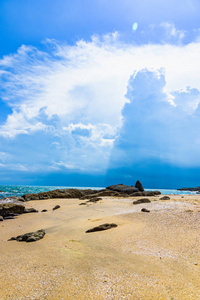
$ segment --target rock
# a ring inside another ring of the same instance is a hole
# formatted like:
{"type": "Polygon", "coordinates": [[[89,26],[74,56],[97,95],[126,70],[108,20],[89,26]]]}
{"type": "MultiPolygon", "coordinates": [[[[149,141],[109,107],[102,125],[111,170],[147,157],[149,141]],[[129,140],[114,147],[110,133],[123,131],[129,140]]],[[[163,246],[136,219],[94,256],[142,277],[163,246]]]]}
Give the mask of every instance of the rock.
{"type": "Polygon", "coordinates": [[[149,212],[151,211],[145,208],[142,208],[141,211],[144,212],[149,212]]]}
{"type": "Polygon", "coordinates": [[[97,197],[92,197],[91,199],[86,202],[91,202],[95,203],[101,200],[101,198],[97,197]]]}
{"type": "Polygon", "coordinates": [[[3,192],[1,189],[0,192],[3,192]]]}
{"type": "Polygon", "coordinates": [[[12,203],[3,203],[1,204],[0,205],[0,216],[4,217],[6,216],[10,216],[10,214],[21,214],[23,213],[25,209],[24,205],[20,204],[12,203]]]}
{"type": "Polygon", "coordinates": [[[159,199],[160,200],[170,200],[170,197],[168,196],[164,196],[159,199]]]}
{"type": "Polygon", "coordinates": [[[139,199],[133,202],[134,205],[138,204],[147,203],[151,203],[151,201],[147,198],[141,198],[143,199],[139,199]]]}
{"type": "Polygon", "coordinates": [[[86,233],[94,232],[99,231],[107,230],[112,228],[117,227],[117,225],[113,223],[107,223],[100,225],[91,229],[87,230],[86,233]]]}
{"type": "Polygon", "coordinates": [[[83,202],[78,205],[86,205],[88,203],[84,202],[86,203],[83,202]]]}
{"type": "Polygon", "coordinates": [[[83,191],[82,190],[74,189],[59,189],[55,190],[46,192],[42,192],[37,194],[26,194],[21,197],[26,201],[35,200],[42,200],[56,198],[79,198],[85,195],[83,191]]]}
{"type": "Polygon", "coordinates": [[[122,193],[132,194],[132,193],[140,191],[135,187],[132,187],[127,185],[119,184],[118,185],[114,185],[107,187],[107,189],[115,191],[122,193]]]}
{"type": "Polygon", "coordinates": [[[4,218],[3,216],[4,220],[13,219],[15,219],[14,216],[4,216],[4,218]]]}
{"type": "Polygon", "coordinates": [[[37,210],[33,208],[25,208],[24,213],[38,213],[38,210],[37,210]]]}
{"type": "Polygon", "coordinates": [[[54,210],[56,210],[60,208],[60,205],[56,205],[53,209],[54,210]]]}
{"type": "Polygon", "coordinates": [[[138,191],[138,192],[133,193],[128,196],[134,197],[145,196],[145,192],[138,191]]]}
{"type": "Polygon", "coordinates": [[[144,189],[140,181],[138,180],[135,185],[135,186],[139,191],[143,192],[144,190],[144,189]]]}
{"type": "Polygon", "coordinates": [[[103,197],[106,196],[104,197],[109,196],[116,196],[120,195],[119,192],[105,189],[105,190],[99,192],[94,195],[97,197],[103,197]]]}
{"type": "Polygon", "coordinates": [[[3,221],[4,220],[2,216],[0,216],[0,221],[3,221]]]}
{"type": "Polygon", "coordinates": [[[133,197],[142,196],[146,196],[146,197],[159,195],[162,193],[159,191],[142,191],[144,192],[138,191],[140,192],[136,192],[132,194],[129,195],[133,197]]]}
{"type": "Polygon", "coordinates": [[[17,240],[19,242],[23,241],[28,242],[32,242],[37,241],[43,238],[45,234],[45,230],[41,229],[42,230],[39,230],[35,232],[25,233],[27,234],[16,236],[18,237],[13,237],[7,241],[17,240]]]}
{"type": "Polygon", "coordinates": [[[47,212],[47,209],[44,209],[40,212],[47,212]]]}
{"type": "Polygon", "coordinates": [[[176,190],[189,191],[200,191],[200,186],[191,188],[186,187],[178,189],[176,190]]]}

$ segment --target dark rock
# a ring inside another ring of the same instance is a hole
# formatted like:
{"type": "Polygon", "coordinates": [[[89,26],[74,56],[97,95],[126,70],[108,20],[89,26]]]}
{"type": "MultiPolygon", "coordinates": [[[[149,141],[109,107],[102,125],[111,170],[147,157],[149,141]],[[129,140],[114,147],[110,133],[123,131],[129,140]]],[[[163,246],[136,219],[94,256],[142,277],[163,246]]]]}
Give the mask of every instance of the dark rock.
{"type": "Polygon", "coordinates": [[[3,216],[4,220],[13,219],[15,219],[14,216],[4,216],[4,218],[3,216]]]}
{"type": "Polygon", "coordinates": [[[170,197],[168,196],[164,196],[159,199],[160,200],[170,200],[170,197]]]}
{"type": "Polygon", "coordinates": [[[144,189],[140,181],[138,180],[135,185],[135,186],[139,191],[143,192],[144,190],[144,189]]]}
{"type": "Polygon", "coordinates": [[[189,191],[200,191],[200,186],[191,188],[186,187],[178,189],[176,190],[189,191]]]}
{"type": "Polygon", "coordinates": [[[1,189],[0,192],[3,192],[1,189]]]}
{"type": "Polygon", "coordinates": [[[144,203],[151,203],[151,201],[147,198],[141,198],[143,199],[139,199],[133,202],[134,205],[144,203]]]}
{"type": "Polygon", "coordinates": [[[0,216],[0,221],[3,221],[4,220],[2,216],[0,216]]]}
{"type": "Polygon", "coordinates": [[[142,208],[141,211],[144,212],[149,212],[151,211],[145,208],[142,208]]]}
{"type": "Polygon", "coordinates": [[[86,195],[80,198],[80,200],[90,199],[94,197],[104,197],[108,196],[106,197],[111,196],[120,196],[121,194],[119,192],[105,189],[105,190],[98,191],[95,193],[90,194],[86,194],[86,195]]]}
{"type": "Polygon", "coordinates": [[[162,193],[159,191],[145,191],[143,192],[139,191],[141,192],[136,192],[132,194],[129,195],[133,197],[142,196],[146,196],[146,197],[159,195],[162,193]]]}
{"type": "Polygon", "coordinates": [[[136,197],[145,196],[145,192],[141,192],[140,191],[133,193],[128,196],[136,197]]]}
{"type": "Polygon", "coordinates": [[[33,208],[25,208],[24,213],[38,213],[38,210],[37,210],[33,208]]]}
{"type": "Polygon", "coordinates": [[[6,217],[4,216],[10,216],[10,214],[22,214],[24,212],[25,208],[22,204],[10,203],[4,203],[0,204],[0,216],[6,217]]]}
{"type": "Polygon", "coordinates": [[[42,200],[56,198],[79,198],[85,195],[86,194],[82,191],[84,190],[72,189],[59,189],[55,190],[46,192],[42,192],[37,194],[26,194],[22,196],[25,201],[36,200],[42,200]]]}
{"type": "Polygon", "coordinates": [[[94,197],[92,198],[86,202],[91,202],[95,203],[101,200],[102,199],[98,197],[94,197]]]}
{"type": "Polygon", "coordinates": [[[23,241],[28,242],[34,242],[39,240],[43,238],[45,234],[45,230],[41,229],[42,230],[39,230],[35,232],[25,233],[27,234],[16,236],[18,237],[12,237],[9,241],[13,240],[17,240],[19,242],[23,241]]]}
{"type": "Polygon", "coordinates": [[[107,223],[100,225],[91,229],[87,230],[86,233],[94,232],[99,231],[107,230],[112,228],[117,227],[117,225],[113,223],[107,223]]]}
{"type": "Polygon", "coordinates": [[[137,188],[126,185],[120,184],[117,185],[114,185],[107,187],[107,189],[115,191],[122,193],[132,194],[132,193],[140,191],[137,188]]]}
{"type": "Polygon", "coordinates": [[[40,212],[47,212],[47,209],[44,209],[40,212]]]}
{"type": "Polygon", "coordinates": [[[7,216],[16,217],[14,216],[19,216],[19,214],[13,213],[8,213],[7,216]]]}
{"type": "Polygon", "coordinates": [[[99,192],[94,195],[97,197],[103,197],[106,196],[104,197],[109,196],[116,196],[120,195],[119,192],[105,189],[105,190],[99,192]]]}
{"type": "Polygon", "coordinates": [[[56,205],[53,209],[54,210],[61,208],[60,207],[60,205],[56,205]]]}
{"type": "Polygon", "coordinates": [[[84,202],[86,203],[83,202],[78,205],[86,205],[88,203],[84,202]]]}
{"type": "Polygon", "coordinates": [[[126,198],[130,196],[130,194],[124,193],[118,193],[118,195],[114,196],[119,198],[120,197],[126,198]]]}

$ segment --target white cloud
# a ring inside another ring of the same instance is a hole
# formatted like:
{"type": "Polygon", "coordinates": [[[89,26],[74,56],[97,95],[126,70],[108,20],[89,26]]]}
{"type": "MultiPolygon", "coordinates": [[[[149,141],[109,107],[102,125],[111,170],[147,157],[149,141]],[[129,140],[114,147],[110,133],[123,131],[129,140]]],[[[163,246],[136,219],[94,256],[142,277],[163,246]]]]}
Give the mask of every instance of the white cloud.
{"type": "Polygon", "coordinates": [[[186,34],[187,33],[183,30],[180,30],[176,28],[174,24],[170,22],[164,22],[160,24],[160,27],[164,29],[165,31],[165,35],[164,39],[169,41],[172,38],[176,40],[177,42],[181,42],[185,36],[186,34]]]}
{"type": "MultiPolygon", "coordinates": [[[[51,40],[45,53],[31,46],[22,46],[16,54],[4,57],[0,62],[2,70],[0,74],[2,87],[1,93],[2,99],[10,106],[13,112],[7,118],[4,124],[0,126],[0,136],[6,138],[16,138],[20,135],[30,135],[37,132],[49,134],[51,137],[50,148],[62,152],[62,158],[54,160],[53,167],[61,167],[60,160],[66,167],[71,165],[76,168],[91,169],[106,168],[109,160],[110,151],[114,140],[122,123],[121,112],[124,105],[128,100],[125,98],[127,83],[131,74],[144,68],[165,69],[165,95],[171,103],[176,98],[175,105],[184,107],[186,113],[193,113],[199,102],[199,98],[193,90],[193,96],[187,97],[181,92],[186,86],[190,86],[186,92],[191,91],[191,87],[200,90],[199,72],[200,68],[200,42],[196,42],[185,45],[151,44],[139,46],[120,42],[120,36],[117,32],[101,37],[95,36],[88,42],[81,40],[72,46],[51,40]]],[[[170,23],[162,24],[170,36],[182,40],[184,32],[178,30],[170,23]]],[[[140,92],[143,96],[146,89],[146,86],[140,92]]],[[[153,90],[150,84],[149,89],[153,90]]]]}

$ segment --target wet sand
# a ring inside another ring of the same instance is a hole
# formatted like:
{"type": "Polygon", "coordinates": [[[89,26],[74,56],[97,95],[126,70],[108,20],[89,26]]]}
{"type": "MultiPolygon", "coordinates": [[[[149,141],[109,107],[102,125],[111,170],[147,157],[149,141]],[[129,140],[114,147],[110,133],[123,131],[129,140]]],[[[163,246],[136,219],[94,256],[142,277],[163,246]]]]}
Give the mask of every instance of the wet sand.
{"type": "Polygon", "coordinates": [[[157,197],[147,197],[153,202],[145,204],[133,205],[134,198],[121,198],[103,197],[100,202],[80,206],[81,200],[75,199],[56,199],[26,202],[26,207],[33,207],[39,210],[39,213],[24,214],[13,220],[6,220],[0,223],[0,299],[65,299],[171,299],[200,299],[200,195],[188,195],[186,196],[170,196],[170,200],[162,201],[157,197]],[[46,234],[42,240],[31,243],[12,241],[7,241],[10,237],[45,228],[46,234]],[[106,222],[115,223],[119,226],[106,231],[90,233],[85,233],[86,230],[106,222]],[[51,211],[56,204],[62,206],[57,210],[51,211]],[[141,212],[141,208],[149,209],[150,213],[141,212]],[[47,209],[47,212],[41,213],[41,209],[47,209]]]}

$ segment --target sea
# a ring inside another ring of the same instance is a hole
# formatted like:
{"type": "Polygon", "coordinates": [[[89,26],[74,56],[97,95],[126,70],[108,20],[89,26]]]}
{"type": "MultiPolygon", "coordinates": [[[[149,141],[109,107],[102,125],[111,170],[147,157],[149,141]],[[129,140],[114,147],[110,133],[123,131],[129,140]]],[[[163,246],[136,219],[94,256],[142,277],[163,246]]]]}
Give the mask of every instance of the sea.
{"type": "MultiPolygon", "coordinates": [[[[9,199],[9,197],[14,196],[20,197],[21,196],[25,194],[32,193],[46,192],[49,191],[57,189],[67,189],[71,188],[80,189],[89,189],[100,190],[106,188],[104,187],[87,187],[57,186],[38,186],[18,185],[0,185],[0,190],[3,192],[0,192],[0,199],[4,198],[8,198],[6,202],[10,202],[13,201],[9,199]]],[[[159,190],[162,194],[166,194],[170,195],[174,194],[183,195],[196,194],[196,192],[186,191],[181,191],[173,189],[151,189],[145,188],[145,191],[152,191],[159,190]]]]}

